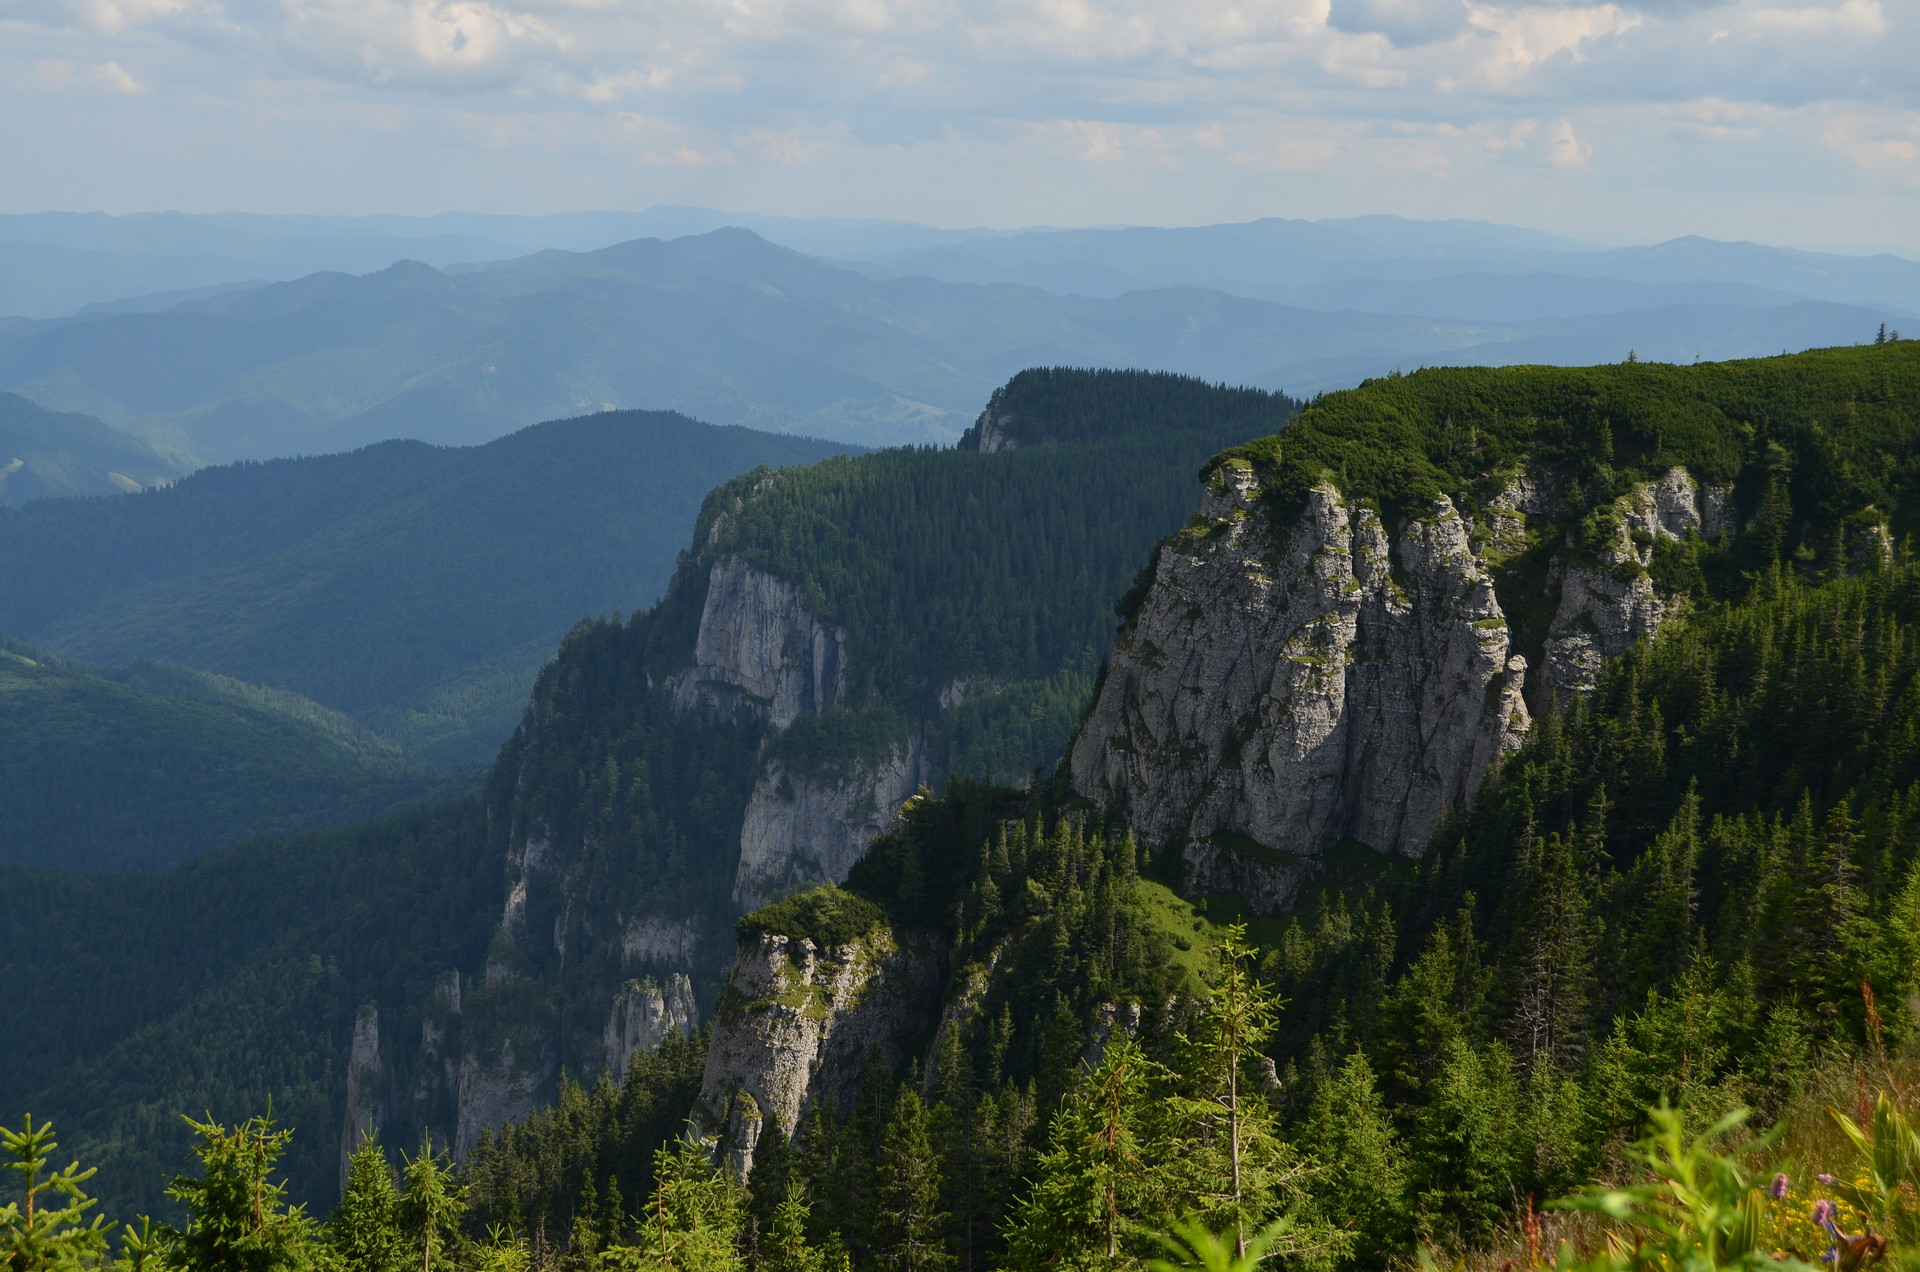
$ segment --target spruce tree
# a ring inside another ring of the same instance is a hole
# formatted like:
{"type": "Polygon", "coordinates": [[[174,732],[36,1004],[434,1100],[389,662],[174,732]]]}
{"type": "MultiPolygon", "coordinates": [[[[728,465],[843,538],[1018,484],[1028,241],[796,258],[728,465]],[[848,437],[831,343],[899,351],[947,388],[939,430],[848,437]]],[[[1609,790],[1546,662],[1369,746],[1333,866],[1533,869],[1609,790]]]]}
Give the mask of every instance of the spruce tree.
{"type": "Polygon", "coordinates": [[[927,1110],[912,1081],[901,1089],[882,1137],[872,1192],[872,1260],[875,1266],[894,1272],[938,1272],[954,1262],[942,1237],[949,1217],[938,1209],[941,1190],[940,1164],[934,1152],[927,1110]]]}
{"type": "Polygon", "coordinates": [[[1329,1077],[1317,1084],[1299,1139],[1300,1147],[1313,1158],[1320,1169],[1311,1186],[1329,1222],[1353,1235],[1355,1258],[1364,1266],[1380,1266],[1410,1238],[1406,1192],[1408,1168],[1405,1151],[1377,1088],[1374,1070],[1363,1053],[1355,1050],[1329,1077]]]}
{"type": "Polygon", "coordinates": [[[79,1169],[77,1161],[58,1171],[49,1167],[58,1146],[48,1122],[36,1127],[30,1114],[18,1132],[0,1126],[0,1142],[9,1158],[4,1164],[17,1178],[18,1200],[9,1200],[0,1210],[0,1272],[77,1272],[98,1265],[108,1241],[101,1216],[84,1222],[85,1212],[97,1204],[82,1187],[98,1168],[79,1169]]]}
{"type": "Polygon", "coordinates": [[[350,1158],[347,1182],[340,1201],[327,1220],[324,1240],[348,1272],[407,1272],[411,1265],[407,1243],[399,1225],[398,1197],[391,1168],[377,1140],[369,1136],[350,1158]]]}
{"type": "Polygon", "coordinates": [[[185,1210],[185,1228],[166,1230],[175,1250],[170,1260],[183,1272],[281,1272],[303,1266],[314,1256],[314,1225],[301,1209],[285,1204],[285,1186],[272,1175],[292,1136],[292,1131],[275,1129],[269,1117],[257,1116],[230,1129],[216,1122],[184,1119],[198,1137],[194,1150],[202,1168],[200,1177],[174,1176],[166,1191],[185,1210]]]}
{"type": "Polygon", "coordinates": [[[397,1204],[400,1223],[411,1245],[409,1264],[421,1272],[432,1272],[451,1265],[449,1250],[457,1235],[455,1226],[466,1209],[466,1187],[456,1180],[445,1154],[434,1149],[430,1135],[424,1137],[418,1154],[404,1160],[405,1186],[397,1204]]]}
{"type": "Polygon", "coordinates": [[[603,1262],[622,1272],[739,1272],[744,1265],[739,1253],[741,1214],[739,1189],[710,1163],[701,1144],[684,1139],[658,1147],[654,1156],[654,1189],[639,1218],[634,1243],[604,1250],[603,1262]]]}
{"type": "Polygon", "coordinates": [[[1035,1177],[1015,1208],[1009,1227],[1008,1255],[1014,1267],[1024,1269],[1075,1267],[1112,1261],[1147,1214],[1151,1165],[1149,1091],[1160,1070],[1129,1039],[1118,1035],[1109,1040],[1098,1068],[1082,1073],[1048,1127],[1048,1147],[1035,1162],[1035,1177]]]}

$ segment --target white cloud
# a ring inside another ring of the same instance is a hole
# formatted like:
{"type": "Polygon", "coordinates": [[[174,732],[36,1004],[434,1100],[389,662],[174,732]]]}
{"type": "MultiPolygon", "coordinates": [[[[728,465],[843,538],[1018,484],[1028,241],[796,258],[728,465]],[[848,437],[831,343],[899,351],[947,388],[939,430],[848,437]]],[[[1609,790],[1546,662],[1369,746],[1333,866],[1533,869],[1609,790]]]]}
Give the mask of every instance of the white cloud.
{"type": "MultiPolygon", "coordinates": [[[[1726,208],[1729,216],[1817,190],[1911,191],[1916,177],[1920,4],[1876,0],[836,0],[0,0],[0,92],[143,94],[142,116],[108,117],[63,150],[49,145],[34,188],[57,191],[62,152],[136,145],[145,121],[178,114],[172,137],[209,137],[182,171],[220,189],[226,136],[281,137],[285,154],[330,152],[353,136],[413,157],[381,169],[389,191],[420,180],[420,198],[449,198],[425,174],[482,152],[500,175],[502,205],[523,206],[529,190],[565,203],[715,200],[949,220],[959,172],[994,220],[1067,219],[1050,208],[1084,207],[1086,220],[1112,220],[1108,188],[1166,220],[1319,209],[1564,217],[1639,188],[1667,191],[1635,208],[1726,208]]],[[[0,162],[42,153],[19,138],[0,141],[0,162]]],[[[341,189],[359,179],[349,164],[334,174],[341,189]]],[[[367,188],[366,206],[401,202],[367,188]]]]}

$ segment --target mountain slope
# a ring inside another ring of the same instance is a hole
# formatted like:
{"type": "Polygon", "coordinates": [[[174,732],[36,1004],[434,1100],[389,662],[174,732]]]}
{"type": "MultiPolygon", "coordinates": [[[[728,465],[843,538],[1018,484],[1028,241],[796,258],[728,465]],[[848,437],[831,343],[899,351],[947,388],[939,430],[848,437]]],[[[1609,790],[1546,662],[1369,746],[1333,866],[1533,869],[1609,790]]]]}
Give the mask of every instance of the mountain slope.
{"type": "Polygon", "coordinates": [[[191,459],[116,430],[83,415],[51,412],[13,393],[0,393],[0,505],[16,505],[37,499],[62,496],[119,494],[170,482],[192,471],[197,466],[191,459]]]}
{"type": "MultiPolygon", "coordinates": [[[[410,260],[359,278],[329,273],[193,302],[168,310],[23,325],[0,339],[0,383],[47,405],[80,410],[212,460],[343,450],[395,436],[445,443],[477,443],[528,421],[619,405],[677,409],[716,422],[884,444],[953,440],[997,384],[1023,367],[1047,364],[1155,369],[1277,390],[1338,387],[1393,368],[1480,359],[1503,363],[1537,357],[1609,360],[1655,344],[1674,357],[1747,356],[1872,335],[1881,323],[1902,324],[1899,307],[1841,289],[1829,319],[1812,327],[1765,301],[1797,299],[1755,287],[1681,292],[1640,283],[1637,306],[1591,317],[1583,288],[1557,290],[1578,315],[1549,332],[1558,342],[1537,352],[1514,343],[1544,332],[1455,303],[1439,318],[1369,312],[1321,292],[1310,309],[1229,292],[1255,285],[1237,263],[1253,227],[1138,232],[1146,241],[1186,244],[1146,286],[1064,296],[1021,281],[980,285],[843,268],[731,228],[669,241],[645,238],[586,253],[556,251],[441,271],[410,260]],[[1691,337],[1679,340],[1658,311],[1682,300],[1713,306],[1688,315],[1691,337]],[[1184,273],[1198,244],[1227,274],[1184,273]]],[[[1449,251],[1430,257],[1394,248],[1394,261],[1453,260],[1469,273],[1489,274],[1486,261],[1449,251]]],[[[1381,256],[1379,244],[1342,230],[1355,260],[1381,256]]],[[[1578,262],[1588,254],[1546,255],[1530,247],[1512,259],[1578,262]]],[[[1276,265],[1278,285],[1297,287],[1303,275],[1276,265]]],[[[1774,269],[1760,272],[1775,283],[1812,275],[1774,269]]],[[[1908,265],[1895,261],[1879,273],[1899,281],[1908,265]]],[[[1845,257],[1839,273],[1862,275],[1845,257]]]]}
{"type": "Polygon", "coordinates": [[[842,449],[825,443],[708,426],[675,415],[606,413],[529,428],[479,449],[441,449],[398,441],[348,454],[204,470],[168,489],[122,500],[44,503],[0,513],[0,631],[99,666],[153,657],[295,692],[347,713],[417,756],[454,763],[483,761],[511,730],[534,674],[567,629],[582,615],[642,607],[663,588],[688,525],[712,485],[759,464],[806,463],[842,449]]]}
{"type": "Polygon", "coordinates": [[[158,870],[207,849],[248,839],[358,821],[410,804],[451,798],[471,788],[472,776],[405,769],[394,751],[358,736],[345,719],[309,703],[221,678],[152,663],[102,675],[17,647],[0,647],[0,785],[7,793],[0,828],[0,862],[65,868],[158,870]]]}
{"type": "MultiPolygon", "coordinates": [[[[194,1033],[216,1021],[219,1049],[251,1036],[245,1004],[267,994],[286,1023],[284,1044],[254,1040],[261,1074],[299,1073],[304,1124],[322,1131],[291,1164],[297,1189],[317,1200],[338,1184],[334,1134],[371,1116],[403,1138],[428,1125],[466,1154],[486,1132],[549,1099],[560,1074],[618,1070],[648,1035],[635,1022],[708,1017],[732,948],[731,923],[754,898],[840,875],[916,786],[974,770],[1016,779],[1057,758],[1086,699],[1112,610],[1147,549],[1186,515],[1195,466],[1227,444],[1272,432],[1293,408],[1284,397],[1138,373],[1030,372],[1004,387],[965,451],[893,451],[740,477],[712,493],[667,596],[648,614],[580,624],[536,683],[520,729],[500,753],[481,809],[459,814],[461,842],[420,848],[462,863],[483,940],[458,956],[399,927],[387,930],[384,958],[435,970],[418,992],[362,977],[299,1007],[306,948],[336,958],[323,902],[284,944],[262,938],[207,975],[191,950],[151,944],[148,955],[191,986],[53,1048],[74,1071],[10,1063],[60,1026],[66,1007],[0,1045],[0,1105],[29,1106],[72,1120],[81,1091],[95,1092],[86,1135],[112,1136],[128,1162],[171,1151],[173,1126],[140,1124],[123,1099],[231,1111],[262,1088],[221,1060],[196,1068],[194,1033]],[[349,1107],[343,1058],[363,1005],[378,1049],[349,1107]],[[331,1055],[330,1086],[314,1066],[331,1055]]],[[[237,904],[312,854],[379,839],[375,828],[198,859],[146,889],[114,891],[89,921],[149,932],[184,878],[237,904]]],[[[3,887],[26,914],[73,915],[89,894],[85,882],[14,871],[3,887]]],[[[441,897],[393,898],[374,868],[350,886],[354,907],[440,906],[441,897]]],[[[82,965],[50,977],[82,1002],[116,990],[82,965]]],[[[158,1203],[145,1176],[129,1172],[101,1185],[148,1208],[158,1203]]],[[[48,920],[35,919],[20,935],[20,974],[31,974],[48,920]]]]}

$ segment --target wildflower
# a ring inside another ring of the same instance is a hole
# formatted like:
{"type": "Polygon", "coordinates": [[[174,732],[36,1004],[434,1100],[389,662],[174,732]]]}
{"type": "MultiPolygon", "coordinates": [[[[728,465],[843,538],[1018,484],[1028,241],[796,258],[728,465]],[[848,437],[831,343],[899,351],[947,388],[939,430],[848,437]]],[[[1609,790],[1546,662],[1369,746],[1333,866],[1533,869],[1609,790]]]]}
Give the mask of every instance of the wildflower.
{"type": "Polygon", "coordinates": [[[1832,1185],[1834,1182],[1834,1176],[1829,1173],[1821,1173],[1816,1175],[1816,1180],[1823,1185],[1832,1185]]]}
{"type": "Polygon", "coordinates": [[[1813,1222],[1817,1225],[1824,1226],[1830,1225],[1834,1211],[1833,1203],[1825,1199],[1820,1199],[1814,1203],[1812,1215],[1813,1222]]]}
{"type": "Polygon", "coordinates": [[[1769,1191],[1771,1196],[1775,1200],[1782,1200],[1787,1196],[1790,1186],[1789,1177],[1784,1173],[1777,1173],[1773,1178],[1769,1191]]]}

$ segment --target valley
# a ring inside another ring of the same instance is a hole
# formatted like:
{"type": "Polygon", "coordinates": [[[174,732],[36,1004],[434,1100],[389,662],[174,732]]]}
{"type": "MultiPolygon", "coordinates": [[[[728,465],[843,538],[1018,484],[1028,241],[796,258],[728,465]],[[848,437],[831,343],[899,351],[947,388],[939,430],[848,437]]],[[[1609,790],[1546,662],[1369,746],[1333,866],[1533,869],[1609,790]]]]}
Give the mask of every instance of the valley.
{"type": "MultiPolygon", "coordinates": [[[[234,1124],[268,1107],[297,1134],[278,1154],[290,1197],[323,1212],[380,1160],[365,1143],[444,1147],[471,1207],[447,1239],[557,1262],[646,1247],[694,1222],[661,1209],[672,1188],[766,1264],[776,1239],[875,1268],[915,1243],[981,1267],[1047,1267],[1062,1244],[1138,1259],[1179,1215],[1250,1231],[1284,1218],[1285,1258],[1327,1267],[1387,1266],[1407,1248],[1499,1249],[1516,1195],[1560,1196],[1605,1173],[1663,1098],[1697,1122],[1741,1106],[1796,1128],[1867,1065],[1892,1083],[1919,1022],[1911,529],[1920,510],[1920,344],[1899,340],[1739,362],[1422,370],[1306,401],[1160,373],[1035,368],[1004,382],[955,447],[772,457],[778,437],[710,429],[764,450],[707,492],[652,605],[571,624],[475,795],[344,772],[315,822],[248,822],[254,842],[99,858],[159,874],[0,868],[7,1051],[0,1101],[56,1119],[116,1213],[171,1212],[160,1184],[197,1133],[155,1111],[198,1108],[234,1124]],[[1245,1088],[1246,1192],[1221,1200],[1220,1074],[1245,1088]],[[1098,1124],[1141,1145],[1089,1218],[1081,1144],[1098,1124]]],[[[161,492],[12,509],[0,530],[91,565],[21,572],[8,601],[71,641],[152,641],[168,613],[194,649],[225,632],[183,600],[123,609],[104,544],[169,535],[191,598],[209,577],[308,578],[317,548],[404,523],[378,481],[344,507],[325,465],[362,465],[470,542],[495,504],[458,502],[510,443],[521,473],[589,427],[645,440],[646,466],[689,420],[615,412],[535,428],[470,452],[395,443],[329,459],[201,471],[161,492]],[[270,535],[186,535],[270,499],[270,535]]],[[[5,673],[130,721],[164,708],[165,745],[122,730],[135,755],[206,733],[204,771],[246,774],[242,761],[320,776],[319,747],[405,778],[378,714],[155,662],[104,674],[18,644],[5,673]],[[260,738],[268,722],[309,749],[282,760],[260,738]]],[[[143,826],[210,798],[166,772],[143,826]]],[[[631,486],[600,437],[589,462],[609,488],[631,486]]],[[[122,828],[73,823],[74,842],[141,842],[122,828]]],[[[249,778],[264,807],[298,814],[293,797],[249,778]]],[[[436,564],[442,596],[468,577],[436,564]]]]}

